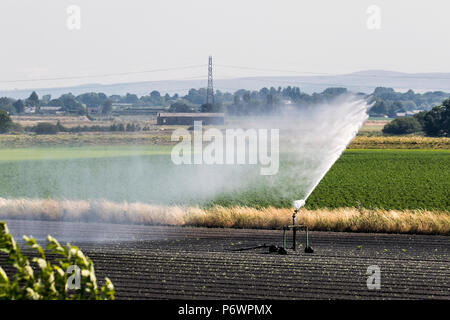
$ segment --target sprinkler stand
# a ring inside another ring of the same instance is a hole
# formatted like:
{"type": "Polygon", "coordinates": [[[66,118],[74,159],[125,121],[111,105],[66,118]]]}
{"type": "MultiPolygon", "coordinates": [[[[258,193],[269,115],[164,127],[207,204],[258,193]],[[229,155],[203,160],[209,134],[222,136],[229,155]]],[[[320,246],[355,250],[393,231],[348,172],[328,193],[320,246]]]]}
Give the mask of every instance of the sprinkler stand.
{"type": "Polygon", "coordinates": [[[293,251],[296,251],[297,247],[296,240],[296,234],[297,230],[302,230],[302,229],[306,231],[306,242],[305,253],[313,253],[314,251],[309,245],[309,231],[308,226],[304,225],[296,225],[296,214],[298,213],[298,209],[295,209],[295,210],[292,217],[293,219],[293,223],[292,225],[288,225],[283,227],[283,248],[287,249],[286,248],[286,231],[290,229],[294,230],[293,231],[293,243],[292,247],[293,251]]]}

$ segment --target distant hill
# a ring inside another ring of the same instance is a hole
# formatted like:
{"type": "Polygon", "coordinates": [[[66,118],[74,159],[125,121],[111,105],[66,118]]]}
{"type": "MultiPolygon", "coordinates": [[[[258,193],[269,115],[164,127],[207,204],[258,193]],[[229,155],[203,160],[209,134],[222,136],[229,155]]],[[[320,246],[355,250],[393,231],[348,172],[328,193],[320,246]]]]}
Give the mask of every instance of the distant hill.
{"type": "MultiPolygon", "coordinates": [[[[367,70],[344,75],[304,76],[281,76],[253,77],[230,79],[216,79],[214,84],[217,90],[233,92],[239,89],[247,89],[252,90],[271,86],[275,87],[298,86],[302,91],[307,93],[320,92],[329,87],[345,87],[354,92],[370,93],[378,86],[391,87],[399,91],[413,90],[420,93],[428,91],[441,91],[450,92],[450,73],[421,73],[413,74],[381,70],[367,70]]],[[[206,80],[170,80],[166,81],[156,81],[110,84],[88,84],[70,87],[48,88],[32,88],[24,90],[0,91],[0,96],[7,96],[13,98],[26,98],[34,89],[40,96],[47,94],[57,97],[65,93],[70,92],[76,95],[87,92],[102,92],[108,95],[117,94],[123,95],[127,93],[134,93],[140,96],[148,94],[153,90],[157,90],[163,94],[167,93],[172,94],[176,93],[185,94],[191,88],[200,88],[206,86],[206,80]]]]}

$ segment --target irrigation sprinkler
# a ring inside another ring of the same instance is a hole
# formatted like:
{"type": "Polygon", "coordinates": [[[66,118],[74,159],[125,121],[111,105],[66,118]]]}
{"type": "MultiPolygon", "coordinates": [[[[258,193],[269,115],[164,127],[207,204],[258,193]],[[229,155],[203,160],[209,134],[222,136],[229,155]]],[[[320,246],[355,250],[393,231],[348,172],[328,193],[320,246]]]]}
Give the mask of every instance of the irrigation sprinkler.
{"type": "Polygon", "coordinates": [[[296,236],[297,230],[306,230],[306,240],[305,253],[313,253],[314,251],[309,244],[309,230],[307,225],[296,225],[296,216],[300,208],[305,205],[305,200],[297,200],[293,202],[294,210],[292,217],[292,225],[287,225],[283,227],[283,246],[279,247],[275,245],[268,245],[266,244],[249,247],[233,249],[229,251],[245,251],[262,248],[269,248],[269,253],[277,253],[283,255],[288,254],[287,249],[287,245],[286,232],[292,229],[293,233],[293,243],[292,247],[293,251],[297,251],[296,236]]]}
{"type": "Polygon", "coordinates": [[[309,230],[307,225],[297,225],[296,222],[296,216],[300,208],[305,205],[305,200],[301,199],[303,200],[297,200],[293,202],[294,210],[292,217],[292,225],[288,225],[283,227],[283,248],[286,249],[286,231],[292,229],[293,233],[293,243],[292,247],[293,251],[297,251],[296,236],[297,230],[305,230],[306,232],[306,240],[305,253],[313,253],[314,251],[309,245],[309,230]]]}

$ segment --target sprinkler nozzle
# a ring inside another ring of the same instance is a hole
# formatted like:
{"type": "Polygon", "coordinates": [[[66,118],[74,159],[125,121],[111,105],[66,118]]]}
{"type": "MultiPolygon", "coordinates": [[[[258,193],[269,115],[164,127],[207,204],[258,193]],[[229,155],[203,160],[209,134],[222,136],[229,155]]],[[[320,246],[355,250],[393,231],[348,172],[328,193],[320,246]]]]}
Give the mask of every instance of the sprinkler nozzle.
{"type": "Polygon", "coordinates": [[[297,200],[293,201],[293,206],[296,210],[297,211],[302,207],[305,205],[305,200],[303,199],[299,200],[297,200]]]}

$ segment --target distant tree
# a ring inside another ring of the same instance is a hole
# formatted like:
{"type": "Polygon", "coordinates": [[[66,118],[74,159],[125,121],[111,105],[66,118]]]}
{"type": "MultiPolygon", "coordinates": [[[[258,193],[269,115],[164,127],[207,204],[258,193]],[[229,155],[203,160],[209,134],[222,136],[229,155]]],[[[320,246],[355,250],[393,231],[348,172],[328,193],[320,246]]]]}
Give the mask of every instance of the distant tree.
{"type": "Polygon", "coordinates": [[[443,108],[440,106],[436,106],[429,111],[425,114],[423,119],[424,121],[424,132],[429,136],[441,136],[442,134],[441,130],[442,128],[442,120],[443,108]]]}
{"type": "Polygon", "coordinates": [[[236,105],[240,105],[241,103],[241,99],[239,95],[234,95],[233,99],[233,103],[236,105]]]}
{"type": "Polygon", "coordinates": [[[77,98],[75,99],[84,104],[88,107],[93,108],[101,106],[102,104],[107,98],[105,94],[101,93],[89,92],[91,93],[85,93],[80,95],[76,97],[77,98]]]}
{"type": "Polygon", "coordinates": [[[445,99],[447,100],[443,101],[442,106],[444,110],[442,115],[443,117],[442,126],[443,130],[446,134],[447,138],[448,137],[450,136],[450,99],[445,99]]]}
{"type": "Polygon", "coordinates": [[[0,133],[4,133],[9,132],[9,130],[13,127],[13,123],[10,117],[6,111],[2,110],[0,110],[0,133]]]}
{"type": "Polygon", "coordinates": [[[427,113],[427,111],[422,111],[420,112],[415,114],[414,117],[417,121],[418,120],[422,127],[426,126],[425,125],[425,116],[427,113]]]}
{"type": "Polygon", "coordinates": [[[266,114],[270,114],[274,112],[275,110],[275,104],[274,97],[273,95],[269,93],[266,97],[266,101],[265,110],[264,110],[266,114]]]}
{"type": "Polygon", "coordinates": [[[193,108],[186,104],[181,101],[177,101],[170,106],[169,111],[170,112],[178,112],[182,113],[187,112],[192,112],[194,111],[193,108]]]}
{"type": "Polygon", "coordinates": [[[402,102],[404,106],[405,111],[406,110],[413,110],[417,109],[417,104],[412,100],[405,100],[402,102]]]}
{"type": "Polygon", "coordinates": [[[150,97],[155,100],[160,100],[161,98],[161,94],[157,91],[155,90],[150,93],[150,97]]]}
{"type": "Polygon", "coordinates": [[[398,135],[403,134],[407,134],[419,132],[422,130],[422,126],[418,120],[412,117],[405,117],[403,118],[398,118],[385,125],[383,129],[382,130],[383,133],[390,134],[398,135]]]}
{"type": "Polygon", "coordinates": [[[13,106],[11,99],[10,99],[6,97],[2,97],[1,99],[0,97],[0,110],[6,111],[6,112],[10,114],[14,114],[16,111],[16,110],[13,106]]]}
{"type": "Polygon", "coordinates": [[[9,98],[5,97],[1,97],[0,100],[0,107],[7,106],[5,105],[9,105],[11,104],[11,100],[9,98]]]}
{"type": "Polygon", "coordinates": [[[415,118],[422,124],[424,133],[429,136],[437,136],[450,137],[450,99],[446,99],[448,100],[443,101],[442,106],[437,106],[433,108],[427,112],[422,112],[415,115],[415,118]]]}
{"type": "Polygon", "coordinates": [[[23,113],[25,109],[25,106],[23,100],[20,99],[18,100],[13,103],[13,107],[14,107],[17,113],[23,113]]]}
{"type": "Polygon", "coordinates": [[[404,104],[400,101],[395,101],[392,105],[392,109],[396,112],[406,112],[406,110],[404,108],[404,104]]]}
{"type": "Polygon", "coordinates": [[[375,104],[369,111],[370,114],[383,115],[387,115],[388,111],[388,108],[385,102],[381,100],[382,101],[377,101],[375,104]]]}
{"type": "Polygon", "coordinates": [[[393,88],[379,87],[378,87],[374,90],[373,95],[376,99],[387,100],[398,100],[400,97],[401,93],[397,93],[393,88]]]}
{"type": "Polygon", "coordinates": [[[136,94],[133,94],[127,93],[125,99],[125,101],[126,103],[135,104],[139,102],[139,99],[136,94]]]}
{"type": "Polygon", "coordinates": [[[86,114],[86,109],[83,104],[76,100],[75,96],[73,94],[69,93],[61,96],[59,99],[63,104],[63,108],[66,112],[83,115],[86,114]]]}
{"type": "Polygon", "coordinates": [[[112,95],[108,98],[113,102],[118,103],[121,101],[121,96],[119,95],[112,95]]]}
{"type": "Polygon", "coordinates": [[[263,88],[259,90],[259,94],[263,97],[267,96],[270,92],[268,88],[267,87],[263,87],[263,88]]]}
{"type": "Polygon", "coordinates": [[[202,105],[201,106],[200,110],[202,113],[206,113],[213,112],[213,105],[210,103],[206,103],[202,105]]]}
{"type": "Polygon", "coordinates": [[[106,115],[111,113],[112,111],[112,101],[109,99],[108,99],[104,101],[102,105],[102,114],[104,114],[106,115]]]}
{"type": "Polygon", "coordinates": [[[190,89],[187,96],[182,97],[189,102],[195,104],[202,104],[205,102],[206,98],[206,89],[204,88],[202,88],[198,90],[194,89],[190,89]]]}
{"type": "Polygon", "coordinates": [[[57,107],[61,107],[63,106],[63,102],[59,99],[53,99],[49,101],[48,104],[50,106],[57,107]]]}
{"type": "Polygon", "coordinates": [[[223,107],[222,104],[218,103],[213,104],[209,103],[208,104],[204,103],[206,104],[201,105],[200,110],[203,113],[215,113],[222,112],[223,107]]]}
{"type": "Polygon", "coordinates": [[[381,87],[376,87],[373,93],[373,95],[380,96],[383,94],[390,94],[395,93],[394,89],[393,88],[381,87]]]}
{"type": "Polygon", "coordinates": [[[246,104],[250,103],[251,98],[250,97],[250,92],[245,92],[242,97],[243,102],[246,104]]]}
{"type": "Polygon", "coordinates": [[[240,115],[242,112],[242,104],[240,95],[236,94],[234,94],[233,99],[233,103],[227,106],[227,113],[231,115],[240,115]]]}
{"type": "Polygon", "coordinates": [[[34,107],[38,107],[39,103],[39,98],[36,92],[34,90],[30,95],[28,99],[27,100],[27,104],[30,106],[34,107]]]}
{"type": "Polygon", "coordinates": [[[403,94],[403,98],[406,100],[414,100],[415,96],[414,90],[410,89],[405,93],[403,94]]]}
{"type": "Polygon", "coordinates": [[[44,104],[48,104],[48,103],[51,99],[51,95],[49,94],[45,95],[42,97],[42,103],[44,104]]]}
{"type": "Polygon", "coordinates": [[[325,95],[336,96],[347,93],[348,92],[346,88],[338,87],[331,87],[326,89],[321,93],[325,95]]]}

